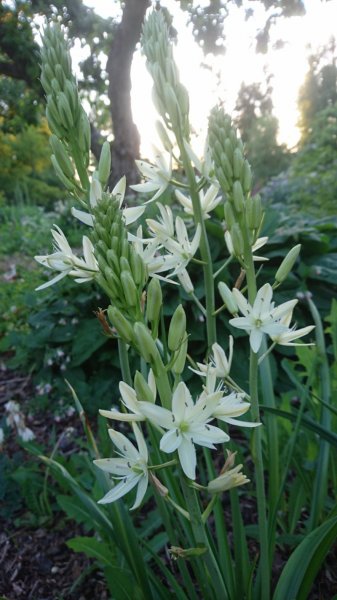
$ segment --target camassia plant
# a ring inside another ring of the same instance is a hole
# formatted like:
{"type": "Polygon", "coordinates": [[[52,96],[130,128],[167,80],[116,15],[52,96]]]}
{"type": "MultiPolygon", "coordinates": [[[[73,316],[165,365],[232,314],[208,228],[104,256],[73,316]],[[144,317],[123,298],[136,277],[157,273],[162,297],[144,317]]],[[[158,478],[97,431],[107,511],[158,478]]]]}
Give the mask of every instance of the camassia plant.
{"type": "MultiPolygon", "coordinates": [[[[130,208],[124,205],[126,182],[124,177],[109,191],[110,147],[105,141],[96,170],[90,173],[90,126],[80,102],[63,30],[57,24],[46,27],[43,38],[41,81],[47,96],[47,118],[51,130],[52,164],[74,201],[73,216],[87,227],[81,256],[73,252],[63,232],[56,225],[52,231],[55,252],[35,259],[57,274],[38,289],[46,288],[69,274],[80,284],[93,281],[105,291],[110,303],[106,315],[100,314],[106,332],[117,340],[122,379],[119,384],[120,407],[100,411],[107,423],[111,446],[110,456],[101,457],[89,431],[89,438],[97,477],[104,491],[96,504],[86,495],[86,506],[93,510],[99,537],[104,526],[114,545],[115,584],[121,571],[133,582],[133,598],[195,598],[215,599],[270,598],[278,509],[282,492],[276,418],[272,410],[275,405],[268,358],[276,345],[293,346],[315,328],[310,325],[297,330],[291,323],[297,299],[275,304],[272,293],[288,277],[301,249],[296,245],[283,260],[271,282],[260,285],[255,263],[265,260],[254,253],[268,241],[260,236],[264,216],[260,198],[251,194],[252,174],[241,140],[221,106],[212,109],[205,152],[201,159],[192,147],[188,93],[179,78],[164,17],[160,11],[152,11],[143,27],[142,47],[153,82],[153,99],[160,118],[156,126],[163,145],[154,162],[137,161],[143,183],[131,186],[146,202],[130,208]],[[205,326],[208,351],[202,363],[189,355],[189,320],[194,312],[178,304],[169,323],[164,318],[162,285],[181,287],[205,326]],[[231,335],[224,349],[217,341],[218,315],[222,311],[229,313],[231,327],[247,335],[247,358],[241,365],[247,385],[244,389],[230,376],[236,353],[231,335]],[[158,554],[150,540],[138,535],[139,515],[152,511],[160,515],[160,529],[165,532],[168,554],[158,554]],[[214,272],[208,233],[215,211],[224,225],[223,243],[229,250],[221,268],[214,272]],[[241,498],[246,498],[258,521],[254,543],[248,543],[240,507],[241,498]],[[245,474],[245,465],[236,463],[236,453],[229,450],[231,432],[241,432],[242,456],[253,460],[251,482],[245,474]],[[269,386],[266,402],[271,412],[261,419],[259,404],[259,372],[263,369],[263,384],[269,386]],[[189,266],[197,262],[203,274],[204,295],[196,294],[189,266]],[[237,282],[233,290],[222,279],[227,263],[237,264],[237,282]],[[193,397],[187,384],[191,368],[199,382],[199,392],[193,397]],[[175,192],[176,203],[168,205],[159,201],[169,185],[175,192]],[[151,205],[151,219],[145,216],[151,205]],[[263,453],[263,440],[269,443],[263,453]],[[268,499],[264,487],[268,480],[268,499]]],[[[322,561],[336,531],[336,515],[312,531],[309,545],[306,539],[299,545],[278,583],[274,598],[301,598],[301,588],[313,547],[320,550],[322,561]]],[[[113,598],[127,597],[116,587],[113,598]]]]}

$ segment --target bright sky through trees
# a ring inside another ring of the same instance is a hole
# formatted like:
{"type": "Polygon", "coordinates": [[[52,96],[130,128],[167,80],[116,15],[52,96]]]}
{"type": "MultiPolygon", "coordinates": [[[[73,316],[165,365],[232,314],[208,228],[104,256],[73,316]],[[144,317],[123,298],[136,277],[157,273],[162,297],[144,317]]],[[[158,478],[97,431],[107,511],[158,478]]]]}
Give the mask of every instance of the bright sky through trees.
{"type": "MultiPolygon", "coordinates": [[[[271,40],[268,54],[255,54],[256,34],[266,21],[266,14],[260,3],[250,0],[243,3],[247,7],[254,8],[254,16],[245,22],[244,8],[231,7],[229,17],[225,20],[226,54],[215,57],[210,55],[205,57],[200,49],[194,41],[191,29],[186,27],[187,16],[179,8],[178,3],[173,0],[161,1],[174,16],[174,26],[178,32],[178,42],[176,46],[176,56],[182,80],[189,90],[191,101],[191,119],[197,133],[204,133],[210,108],[219,100],[224,101],[226,110],[232,113],[241,82],[250,83],[265,80],[264,70],[272,75],[274,111],[280,123],[279,141],[291,148],[297,143],[299,135],[296,125],[298,117],[297,108],[298,91],[304,79],[307,68],[307,57],[329,41],[334,34],[337,21],[337,0],[326,2],[311,0],[305,1],[307,16],[279,19],[271,31],[271,40]],[[279,39],[285,43],[281,49],[273,48],[279,39]]],[[[132,71],[133,91],[133,106],[134,118],[142,138],[142,152],[145,156],[151,154],[151,144],[156,138],[154,127],[154,111],[151,99],[151,80],[146,71],[143,58],[139,50],[135,55],[132,71]]],[[[93,7],[101,16],[108,16],[111,6],[104,0],[87,0],[86,4],[93,7]]]]}

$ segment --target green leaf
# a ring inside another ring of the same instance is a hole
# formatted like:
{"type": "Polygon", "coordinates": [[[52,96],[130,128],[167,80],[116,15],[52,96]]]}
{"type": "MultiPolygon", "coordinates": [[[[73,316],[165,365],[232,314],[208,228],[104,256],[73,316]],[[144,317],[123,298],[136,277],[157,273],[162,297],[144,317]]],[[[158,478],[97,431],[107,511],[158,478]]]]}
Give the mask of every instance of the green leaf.
{"type": "Polygon", "coordinates": [[[337,535],[337,517],[328,520],[305,537],[290,557],[279,579],[273,598],[273,600],[306,600],[311,588],[316,575],[337,535]]]}
{"type": "Polygon", "coordinates": [[[87,530],[94,529],[94,523],[90,515],[90,513],[73,498],[69,496],[63,495],[58,495],[56,499],[60,507],[66,514],[69,518],[74,519],[77,523],[81,523],[85,525],[87,530]]]}
{"type": "Polygon", "coordinates": [[[97,320],[91,319],[87,319],[82,322],[76,331],[76,336],[73,344],[72,353],[72,366],[76,366],[80,365],[84,362],[99,348],[107,342],[107,338],[102,333],[99,327],[97,320]]]}
{"type": "MultiPolygon", "coordinates": [[[[301,425],[307,429],[312,431],[318,435],[322,438],[328,441],[331,445],[337,446],[337,434],[330,431],[308,418],[303,416],[301,420],[301,425]]],[[[261,408],[264,411],[289,420],[295,422],[297,418],[296,412],[292,413],[276,409],[262,405],[261,408]]]]}
{"type": "Polygon", "coordinates": [[[93,537],[79,536],[66,541],[67,546],[76,552],[80,552],[83,553],[90,558],[93,558],[105,565],[110,566],[115,562],[115,557],[107,544],[93,537]]]}
{"type": "Polygon", "coordinates": [[[131,572],[120,567],[115,567],[109,566],[104,569],[104,574],[113,600],[143,600],[144,598],[140,588],[136,583],[131,572]]]}

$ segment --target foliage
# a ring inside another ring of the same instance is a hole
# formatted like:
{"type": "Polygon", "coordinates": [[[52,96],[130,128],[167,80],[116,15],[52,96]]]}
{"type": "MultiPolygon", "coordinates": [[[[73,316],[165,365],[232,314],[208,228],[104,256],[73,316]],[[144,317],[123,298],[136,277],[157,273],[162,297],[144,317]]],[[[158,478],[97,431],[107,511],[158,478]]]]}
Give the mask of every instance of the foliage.
{"type": "Polygon", "coordinates": [[[0,176],[0,185],[7,201],[11,204],[17,203],[40,204],[50,207],[54,201],[62,199],[64,195],[50,166],[50,152],[48,140],[49,132],[46,122],[42,121],[39,126],[29,125],[16,134],[0,131],[0,151],[1,155],[0,176]]]}

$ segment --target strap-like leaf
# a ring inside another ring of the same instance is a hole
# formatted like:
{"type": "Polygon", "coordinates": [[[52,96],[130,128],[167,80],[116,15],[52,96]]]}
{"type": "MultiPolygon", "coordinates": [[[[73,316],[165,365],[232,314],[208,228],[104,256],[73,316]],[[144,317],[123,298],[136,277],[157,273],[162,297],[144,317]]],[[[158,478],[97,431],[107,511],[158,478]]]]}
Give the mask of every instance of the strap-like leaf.
{"type": "Polygon", "coordinates": [[[337,535],[337,517],[328,520],[305,537],[290,557],[279,579],[273,598],[273,600],[306,600],[316,575],[337,535]]]}

